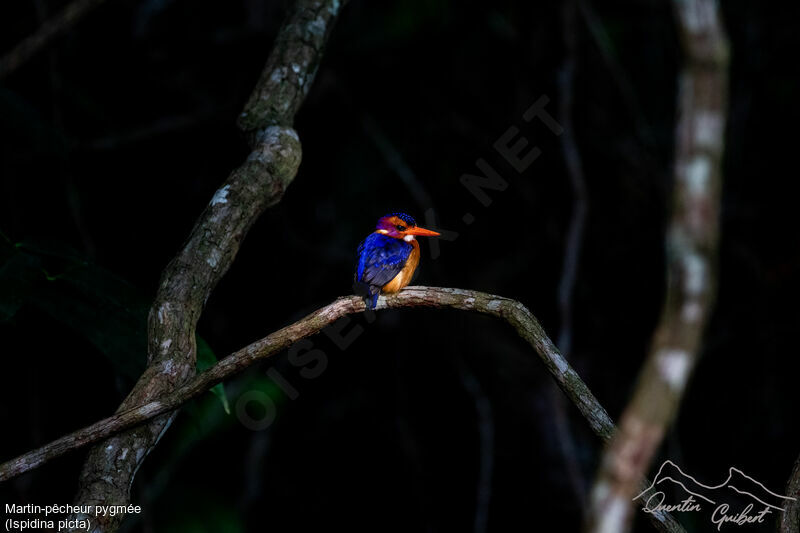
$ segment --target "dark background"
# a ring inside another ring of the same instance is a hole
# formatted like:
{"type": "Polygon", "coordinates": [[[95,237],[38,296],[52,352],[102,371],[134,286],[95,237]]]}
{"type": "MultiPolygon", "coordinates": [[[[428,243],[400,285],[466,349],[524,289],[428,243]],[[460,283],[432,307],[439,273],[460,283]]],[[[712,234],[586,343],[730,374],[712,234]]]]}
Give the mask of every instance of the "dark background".
{"type": "MultiPolygon", "coordinates": [[[[575,53],[568,53],[562,4],[504,1],[471,5],[441,0],[351,2],[342,12],[315,83],[296,120],[304,154],[300,172],[281,203],[266,212],[250,231],[233,266],[210,298],[197,332],[219,358],[350,291],[355,248],[381,214],[401,210],[419,218],[432,206],[440,228],[459,233],[455,240],[439,240],[438,258],[425,241],[417,284],[475,289],[518,299],[530,308],[555,340],[560,328],[556,296],[573,199],[559,139],[538,122],[524,123],[521,115],[541,94],[550,97],[549,111],[556,115],[565,91],[557,82],[567,59],[575,60],[573,127],[585,170],[589,211],[575,291],[572,363],[615,419],[629,396],[660,309],[664,286],[663,232],[670,189],[679,47],[668,1],[600,1],[574,23],[575,53]],[[497,137],[513,124],[543,152],[528,170],[519,175],[491,148],[497,137]],[[484,208],[458,181],[482,156],[510,183],[484,208]]],[[[0,319],[2,368],[0,460],[10,458],[114,412],[144,363],[144,316],[160,276],[215,190],[249,151],[234,122],[261,70],[287,6],[284,1],[117,0],[102,6],[0,84],[0,319]]],[[[316,379],[305,379],[283,354],[225,385],[232,408],[246,391],[263,391],[274,401],[276,420],[264,431],[251,431],[209,394],[186,407],[137,475],[132,496],[145,510],[125,531],[299,531],[326,528],[379,531],[470,531],[485,518],[489,531],[575,531],[584,509],[568,471],[554,419],[552,382],[535,354],[510,328],[491,318],[445,310],[382,311],[374,324],[355,318],[365,331],[344,351],[323,335],[312,340],[327,356],[327,369],[316,379]],[[265,373],[271,366],[300,393],[294,400],[265,373]]],[[[703,483],[720,483],[733,465],[781,493],[800,448],[797,406],[798,243],[795,126],[799,118],[797,3],[722,1],[732,52],[729,117],[726,139],[718,301],[699,366],[658,462],[669,457],[703,483]]],[[[0,486],[0,503],[67,503],[72,499],[84,453],[76,452],[0,486]]],[[[8,50],[66,2],[16,0],[0,7],[0,50],[8,50]]],[[[575,409],[567,408],[575,443],[572,464],[590,483],[601,447],[575,409]]],[[[682,516],[690,531],[707,531],[709,523],[682,516]]],[[[250,402],[248,416],[264,417],[264,410],[250,402]]],[[[650,530],[637,511],[640,530],[650,530]]]]}

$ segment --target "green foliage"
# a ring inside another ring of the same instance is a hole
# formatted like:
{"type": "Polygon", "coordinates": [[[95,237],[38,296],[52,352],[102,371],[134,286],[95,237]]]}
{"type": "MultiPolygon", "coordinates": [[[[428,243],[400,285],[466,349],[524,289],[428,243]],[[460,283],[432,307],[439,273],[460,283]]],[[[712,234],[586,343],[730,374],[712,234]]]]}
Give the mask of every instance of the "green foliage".
{"type": "MultiPolygon", "coordinates": [[[[83,259],[78,252],[62,243],[43,240],[24,240],[15,244],[3,235],[0,241],[0,323],[9,323],[24,306],[35,308],[69,327],[96,347],[111,363],[115,372],[134,381],[145,368],[147,341],[147,316],[149,303],[138,289],[123,279],[100,267],[83,259]]],[[[203,339],[197,337],[197,368],[200,373],[218,360],[210,347],[203,339]]],[[[210,391],[217,396],[227,414],[231,411],[222,383],[210,391]]]]}
{"type": "MultiPolygon", "coordinates": [[[[217,357],[205,340],[198,336],[196,337],[197,345],[197,371],[202,372],[214,365],[217,361],[217,357]]],[[[211,388],[211,392],[218,397],[226,414],[230,415],[230,407],[222,382],[211,388]]]]}

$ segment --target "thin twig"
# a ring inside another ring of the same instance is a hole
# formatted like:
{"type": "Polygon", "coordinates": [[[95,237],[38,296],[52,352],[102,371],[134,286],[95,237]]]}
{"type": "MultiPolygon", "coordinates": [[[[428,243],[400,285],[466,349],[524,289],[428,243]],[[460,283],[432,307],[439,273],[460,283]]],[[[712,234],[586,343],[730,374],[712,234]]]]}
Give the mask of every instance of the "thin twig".
{"type": "Polygon", "coordinates": [[[572,352],[574,291],[580,263],[583,236],[588,209],[588,196],[581,155],[577,144],[573,119],[574,85],[576,58],[575,0],[570,0],[565,5],[564,13],[565,23],[565,34],[567,53],[559,75],[559,118],[564,130],[560,137],[562,152],[573,196],[573,204],[564,253],[562,275],[558,287],[558,304],[560,319],[558,345],[565,354],[572,352]]]}
{"type": "Polygon", "coordinates": [[[611,44],[611,39],[598,16],[588,0],[578,0],[579,11],[599,51],[605,65],[618,89],[632,119],[640,141],[651,151],[656,144],[651,129],[648,125],[637,96],[629,77],[617,59],[611,44]]]}
{"type": "Polygon", "coordinates": [[[464,388],[472,400],[475,408],[476,422],[476,428],[478,435],[478,468],[475,499],[476,500],[473,527],[473,533],[484,533],[487,529],[491,497],[491,491],[494,466],[495,428],[491,402],[474,374],[462,359],[456,358],[456,368],[464,388]]]}
{"type": "MultiPolygon", "coordinates": [[[[559,96],[559,120],[563,127],[563,133],[559,137],[562,152],[573,196],[572,209],[566,240],[562,265],[562,273],[557,290],[557,302],[560,319],[558,345],[566,358],[570,358],[574,333],[574,294],[579,268],[588,201],[587,189],[584,176],[582,160],[575,136],[575,128],[573,119],[574,87],[578,38],[576,25],[577,11],[576,0],[569,0],[563,3],[562,13],[565,47],[565,56],[558,76],[559,96]]],[[[581,509],[586,509],[587,483],[578,460],[577,445],[570,425],[564,397],[553,392],[551,398],[554,432],[571,486],[581,509]]]]}
{"type": "Polygon", "coordinates": [[[362,119],[362,125],[367,136],[371,139],[382,156],[388,167],[392,169],[401,180],[414,199],[421,213],[434,206],[430,195],[415,173],[409,166],[402,155],[397,149],[375,121],[367,114],[363,114],[362,119]]]}
{"type": "Polygon", "coordinates": [[[67,30],[95,8],[102,4],[106,0],[74,0],[57,14],[47,20],[32,34],[23,40],[4,56],[0,60],[0,80],[11,73],[37,53],[46,47],[57,36],[67,30]]]}
{"type": "Polygon", "coordinates": [[[702,335],[711,313],[716,290],[715,275],[717,256],[723,140],[726,112],[728,48],[716,0],[674,0],[678,25],[687,57],[680,79],[675,164],[675,182],[672,200],[672,213],[667,234],[667,261],[668,279],[666,299],[650,350],[633,396],[621,419],[619,432],[606,449],[592,494],[589,532],[628,531],[631,524],[631,501],[675,414],[700,352],[702,335]]]}

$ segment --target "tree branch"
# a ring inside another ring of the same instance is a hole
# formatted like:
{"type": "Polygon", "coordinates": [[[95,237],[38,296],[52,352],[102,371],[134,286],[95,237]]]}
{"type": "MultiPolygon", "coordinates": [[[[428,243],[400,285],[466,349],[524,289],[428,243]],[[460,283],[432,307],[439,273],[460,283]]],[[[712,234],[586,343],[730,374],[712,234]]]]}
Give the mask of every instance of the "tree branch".
{"type": "Polygon", "coordinates": [[[56,37],[68,29],[95,8],[106,0],[75,0],[62,9],[59,13],[48,19],[32,34],[21,41],[10,51],[0,59],[0,80],[11,73],[50,43],[56,37]]]}
{"type": "MultiPolygon", "coordinates": [[[[577,0],[566,0],[562,5],[562,20],[565,54],[558,75],[557,84],[559,91],[558,105],[559,121],[564,128],[559,138],[564,162],[572,193],[572,207],[565,242],[561,273],[557,293],[557,307],[560,319],[557,342],[564,356],[575,363],[572,347],[574,335],[574,300],[583,244],[583,237],[588,208],[588,194],[581,155],[577,142],[573,117],[575,75],[578,51],[577,0]]],[[[552,423],[556,446],[563,461],[569,482],[581,509],[586,509],[588,484],[578,458],[576,437],[571,426],[564,397],[551,388],[549,396],[552,410],[552,423]]]]}
{"type": "Polygon", "coordinates": [[[589,531],[628,531],[631,521],[631,501],[667,429],[675,415],[686,385],[698,358],[703,331],[710,316],[716,289],[714,278],[717,254],[722,158],[726,111],[728,48],[716,2],[712,0],[674,0],[677,22],[687,55],[679,83],[679,98],[672,214],[667,233],[667,257],[668,281],[666,299],[650,350],[633,396],[621,419],[619,431],[606,450],[592,494],[589,531]]]}
{"type": "MultiPolygon", "coordinates": [[[[343,316],[365,311],[364,300],[356,296],[342,296],[332,303],[220,360],[213,366],[176,389],[159,397],[123,411],[89,426],[60,438],[40,448],[0,465],[0,483],[35,468],[63,454],[143,423],[173,410],[217,384],[245,370],[254,364],[283,350],[299,340],[317,333],[343,316]]],[[[476,312],[504,319],[534,348],[562,389],[588,420],[593,430],[603,439],[608,439],[614,430],[613,422],[586,385],[561,355],[536,319],[527,308],[517,301],[481,292],[449,288],[417,287],[408,287],[396,294],[379,298],[377,309],[412,307],[450,308],[476,312]]]]}
{"type": "MultiPolygon", "coordinates": [[[[137,420],[124,428],[149,420],[148,424],[117,435],[91,450],[81,473],[77,502],[82,505],[123,505],[128,503],[131,483],[141,463],[167,429],[175,414],[168,409],[148,411],[147,402],[163,397],[184,383],[195,374],[196,358],[195,329],[203,307],[212,290],[229,268],[249,228],[266,208],[278,202],[296,174],[301,158],[301,149],[298,134],[290,127],[295,113],[302,103],[312,82],[340,4],[338,0],[299,0],[279,31],[276,43],[251,98],[241,116],[240,127],[250,138],[252,151],[244,163],[234,171],[215,194],[197,222],[182,249],[165,270],[148,318],[148,366],[129,395],[118,409],[122,420],[137,420]],[[132,412],[140,405],[138,419],[132,412]]],[[[112,531],[119,525],[122,516],[107,517],[98,524],[101,531],[112,531]]],[[[105,430],[98,433],[99,437],[81,441],[81,446],[117,432],[105,430]]],[[[155,402],[160,406],[181,404],[155,402]]]]}
{"type": "Polygon", "coordinates": [[[778,533],[797,533],[800,529],[800,456],[798,456],[791,475],[787,483],[786,491],[785,495],[795,500],[788,500],[778,521],[778,533]]]}
{"type": "MultiPolygon", "coordinates": [[[[0,483],[36,468],[61,455],[141,424],[174,410],[222,381],[283,350],[299,340],[317,333],[343,316],[365,311],[363,299],[355,296],[344,296],[297,321],[229,355],[204,372],[194,377],[177,389],[154,400],[116,414],[0,465],[0,483]]],[[[512,326],[518,334],[532,346],[558,385],[576,406],[598,436],[606,442],[616,430],[611,418],[586,385],[562,356],[533,314],[518,301],[481,292],[461,289],[412,286],[392,295],[379,298],[377,309],[420,307],[447,308],[481,313],[502,319],[512,326]]],[[[662,524],[661,531],[683,531],[668,514],[655,515],[655,520],[662,524]]]]}
{"type": "Polygon", "coordinates": [[[582,157],[577,143],[573,118],[574,89],[577,49],[577,31],[576,26],[577,0],[569,0],[563,4],[564,34],[566,54],[558,74],[559,100],[559,120],[563,127],[563,131],[559,138],[566,170],[573,196],[572,210],[568,228],[561,275],[558,286],[557,299],[560,322],[558,341],[563,352],[568,355],[572,350],[573,326],[573,300],[580,263],[584,230],[588,211],[588,191],[584,173],[582,157]]]}

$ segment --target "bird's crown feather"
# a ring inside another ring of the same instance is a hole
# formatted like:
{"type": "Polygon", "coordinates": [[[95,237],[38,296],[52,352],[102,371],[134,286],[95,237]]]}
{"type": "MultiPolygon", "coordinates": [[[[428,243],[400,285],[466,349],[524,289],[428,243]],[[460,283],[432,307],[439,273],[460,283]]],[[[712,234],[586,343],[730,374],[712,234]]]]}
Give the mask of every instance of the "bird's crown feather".
{"type": "Polygon", "coordinates": [[[380,218],[385,219],[393,217],[397,217],[408,225],[411,226],[417,226],[415,219],[409,215],[401,212],[394,213],[390,213],[380,218]]]}

